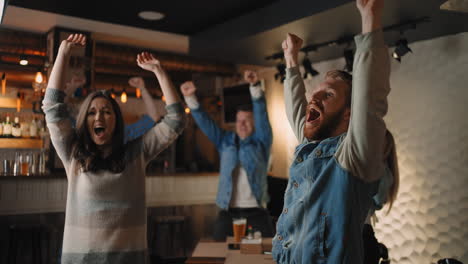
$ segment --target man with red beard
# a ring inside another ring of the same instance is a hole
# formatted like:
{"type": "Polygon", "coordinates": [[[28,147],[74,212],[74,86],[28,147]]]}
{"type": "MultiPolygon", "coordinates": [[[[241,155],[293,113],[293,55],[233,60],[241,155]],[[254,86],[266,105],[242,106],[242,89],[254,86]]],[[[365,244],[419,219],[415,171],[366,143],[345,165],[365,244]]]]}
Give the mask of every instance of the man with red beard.
{"type": "Polygon", "coordinates": [[[337,70],[328,71],[324,80],[313,90],[309,103],[305,99],[305,86],[298,67],[298,56],[303,40],[292,34],[288,34],[283,46],[286,65],[286,78],[284,82],[286,112],[290,123],[300,143],[296,149],[290,171],[289,183],[285,193],[284,209],[277,223],[277,233],[273,241],[273,256],[278,263],[342,263],[357,264],[363,262],[362,230],[364,222],[372,202],[372,197],[377,191],[379,177],[384,174],[385,165],[383,159],[386,127],[383,118],[387,111],[387,96],[390,90],[389,81],[390,68],[388,50],[384,43],[381,22],[383,7],[383,0],[356,0],[362,19],[362,33],[354,38],[357,46],[354,62],[354,79],[349,73],[337,70]]]}

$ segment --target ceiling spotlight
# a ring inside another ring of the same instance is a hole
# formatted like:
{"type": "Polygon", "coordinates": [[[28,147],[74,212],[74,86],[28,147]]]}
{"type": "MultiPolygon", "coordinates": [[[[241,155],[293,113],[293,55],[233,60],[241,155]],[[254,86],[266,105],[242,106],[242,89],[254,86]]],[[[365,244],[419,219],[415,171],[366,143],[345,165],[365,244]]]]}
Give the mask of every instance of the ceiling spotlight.
{"type": "Polygon", "coordinates": [[[276,67],[278,71],[278,73],[276,73],[274,77],[275,77],[275,80],[281,79],[280,80],[282,84],[285,78],[286,72],[286,65],[282,63],[281,63],[277,65],[276,66],[276,67]]]}
{"type": "Polygon", "coordinates": [[[312,63],[311,62],[307,56],[307,54],[306,54],[304,59],[302,63],[303,67],[304,67],[305,71],[303,78],[305,79],[307,78],[309,74],[313,77],[319,75],[319,72],[312,67],[312,63]]]}
{"type": "Polygon", "coordinates": [[[23,66],[29,65],[27,64],[29,63],[26,57],[24,56],[20,56],[19,64],[23,66]]]}
{"type": "Polygon", "coordinates": [[[159,12],[153,11],[143,11],[138,13],[138,16],[142,19],[150,21],[154,21],[163,19],[165,16],[165,15],[159,12]]]}
{"type": "Polygon", "coordinates": [[[405,38],[401,39],[396,43],[396,47],[392,55],[394,59],[395,59],[400,62],[401,62],[401,58],[409,52],[413,53],[411,52],[413,51],[409,48],[407,39],[403,39],[405,38]]]}
{"type": "Polygon", "coordinates": [[[345,59],[345,70],[348,72],[352,72],[353,70],[354,55],[354,51],[351,49],[345,49],[343,55],[345,59]]]}

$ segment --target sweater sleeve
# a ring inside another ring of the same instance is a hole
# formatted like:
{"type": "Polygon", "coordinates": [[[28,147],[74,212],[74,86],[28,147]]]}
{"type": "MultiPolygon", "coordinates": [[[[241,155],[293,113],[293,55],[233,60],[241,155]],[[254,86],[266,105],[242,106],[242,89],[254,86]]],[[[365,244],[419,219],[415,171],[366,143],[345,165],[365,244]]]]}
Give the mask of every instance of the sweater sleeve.
{"type": "Polygon", "coordinates": [[[71,159],[71,151],[72,141],[74,137],[74,130],[67,106],[64,102],[65,94],[63,91],[57,89],[49,88],[46,91],[43,102],[42,108],[45,114],[45,118],[48,130],[49,130],[51,141],[59,157],[66,168],[69,166],[71,159]]]}
{"type": "Polygon", "coordinates": [[[186,119],[184,109],[181,103],[176,103],[166,106],[167,113],[161,122],[157,124],[146,133],[143,137],[143,153],[146,164],[147,163],[152,160],[161,152],[169,146],[182,132],[185,127],[186,119]]]}
{"type": "Polygon", "coordinates": [[[389,78],[390,72],[390,65],[388,53],[388,49],[384,43],[383,34],[382,30],[378,30],[373,32],[356,36],[355,39],[357,48],[354,61],[353,74],[351,112],[351,118],[347,134],[343,142],[338,149],[335,155],[340,165],[347,170],[353,175],[365,181],[373,181],[377,179],[382,175],[383,157],[383,152],[386,128],[383,118],[387,112],[387,96],[390,90],[389,78]]]}
{"type": "Polygon", "coordinates": [[[284,93],[286,113],[289,123],[295,134],[299,142],[301,142],[304,140],[304,136],[303,132],[305,121],[305,111],[307,104],[305,97],[305,85],[299,70],[299,67],[295,67],[291,68],[286,68],[286,77],[284,81],[284,93]]]}

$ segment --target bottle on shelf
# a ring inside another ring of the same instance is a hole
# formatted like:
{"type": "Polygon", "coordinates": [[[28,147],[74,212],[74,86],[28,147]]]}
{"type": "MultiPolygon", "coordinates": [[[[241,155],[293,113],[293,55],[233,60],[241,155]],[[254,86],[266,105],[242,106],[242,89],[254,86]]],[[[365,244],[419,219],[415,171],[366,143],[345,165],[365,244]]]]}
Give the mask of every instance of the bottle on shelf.
{"type": "Polygon", "coordinates": [[[10,121],[10,118],[7,114],[6,119],[3,125],[3,137],[5,138],[9,138],[13,137],[12,134],[12,125],[10,121]]]}
{"type": "Polygon", "coordinates": [[[20,123],[21,133],[21,137],[24,138],[29,138],[30,136],[30,123],[23,120],[24,121],[20,123]]]}
{"type": "Polygon", "coordinates": [[[3,136],[3,124],[0,119],[0,138],[4,137],[3,136]]]}
{"type": "Polygon", "coordinates": [[[12,136],[15,138],[20,138],[21,136],[21,127],[19,122],[19,118],[17,117],[14,118],[14,123],[12,127],[12,136]]]}
{"type": "Polygon", "coordinates": [[[36,118],[34,117],[31,122],[29,126],[29,136],[32,138],[37,138],[38,136],[38,128],[36,120],[36,118]]]}

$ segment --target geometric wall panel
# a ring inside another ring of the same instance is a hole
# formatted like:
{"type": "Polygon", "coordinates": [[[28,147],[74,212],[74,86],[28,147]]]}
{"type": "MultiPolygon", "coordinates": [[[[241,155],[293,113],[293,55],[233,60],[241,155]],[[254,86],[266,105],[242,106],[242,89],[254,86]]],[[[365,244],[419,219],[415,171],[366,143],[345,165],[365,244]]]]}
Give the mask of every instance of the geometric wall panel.
{"type": "Polygon", "coordinates": [[[413,53],[402,58],[402,63],[392,62],[391,92],[389,96],[389,112],[386,118],[387,127],[393,132],[397,145],[401,179],[399,195],[391,211],[387,216],[385,210],[378,212],[379,221],[376,225],[376,237],[389,247],[392,260],[396,263],[435,263],[439,258],[454,257],[468,264],[468,34],[464,33],[411,44],[413,53]]]}

